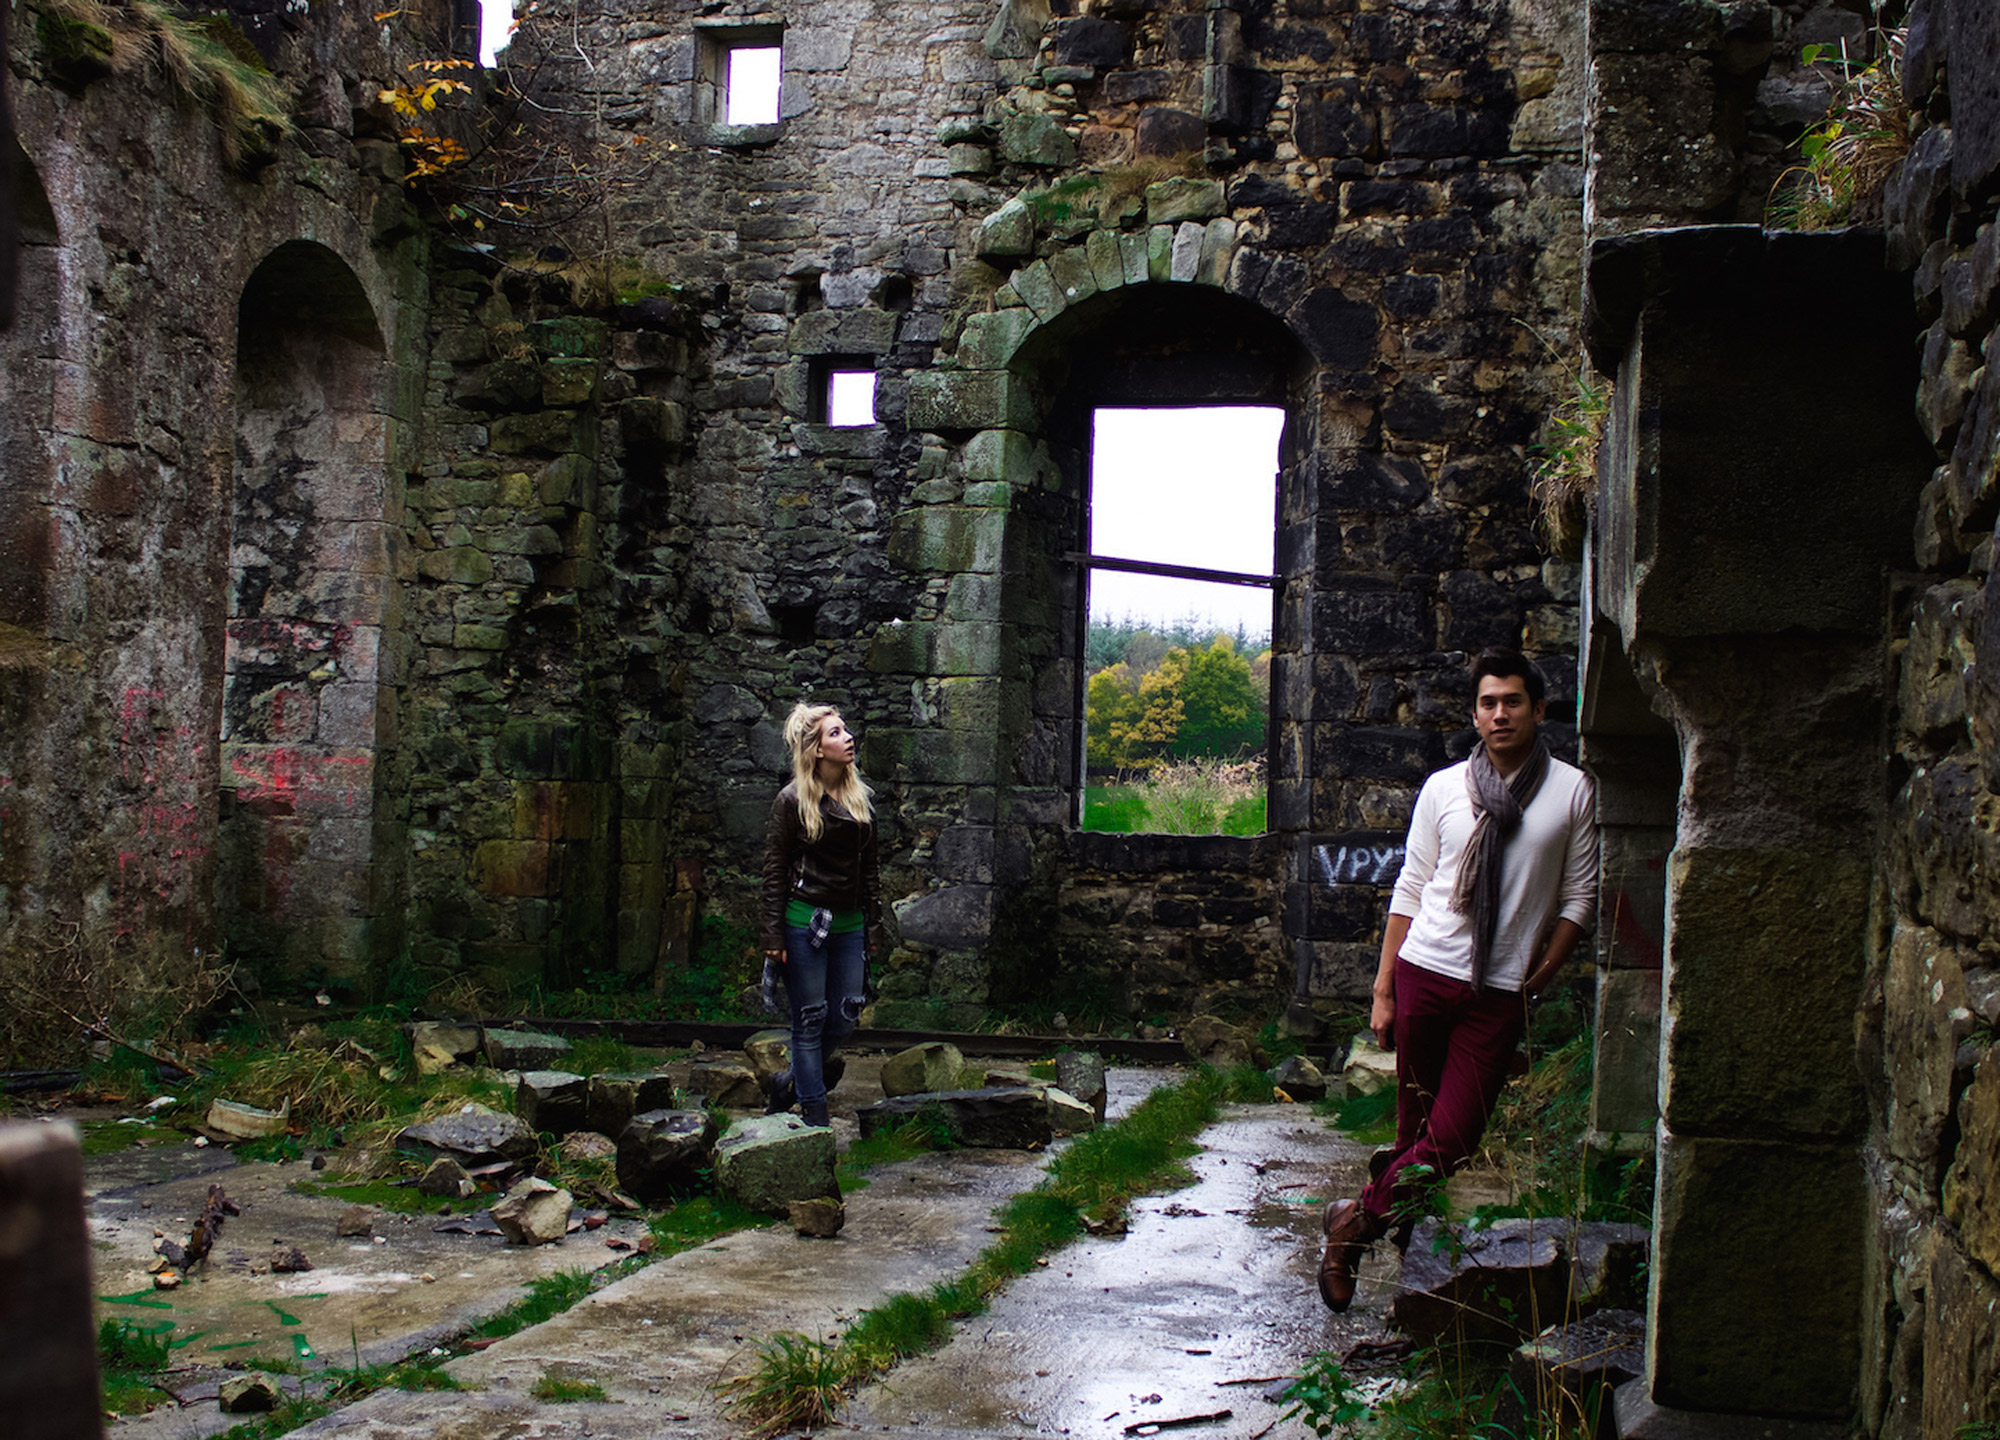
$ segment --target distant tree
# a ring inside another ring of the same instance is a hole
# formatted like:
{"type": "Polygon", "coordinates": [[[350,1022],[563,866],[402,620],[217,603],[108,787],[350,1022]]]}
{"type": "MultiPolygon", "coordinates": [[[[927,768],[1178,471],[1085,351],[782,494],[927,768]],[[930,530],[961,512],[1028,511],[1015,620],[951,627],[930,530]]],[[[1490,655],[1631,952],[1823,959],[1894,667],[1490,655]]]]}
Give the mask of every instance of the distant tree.
{"type": "Polygon", "coordinates": [[[1124,660],[1136,678],[1141,681],[1156,668],[1171,647],[1166,641],[1149,630],[1141,629],[1133,634],[1127,644],[1124,660]]]}
{"type": "Polygon", "coordinates": [[[1261,708],[1268,716],[1270,707],[1272,652],[1268,647],[1262,649],[1250,663],[1252,687],[1261,708]]]}
{"type": "Polygon", "coordinates": [[[1229,635],[1218,633],[1207,647],[1168,652],[1155,675],[1175,674],[1174,682],[1184,713],[1170,746],[1175,757],[1234,755],[1261,745],[1265,735],[1264,712],[1253,685],[1251,663],[1238,654],[1229,635]]]}
{"type": "Polygon", "coordinates": [[[1130,768],[1138,757],[1134,748],[1136,732],[1141,720],[1144,708],[1129,667],[1121,663],[1103,669],[1092,675],[1087,686],[1086,762],[1092,766],[1130,768]]]}

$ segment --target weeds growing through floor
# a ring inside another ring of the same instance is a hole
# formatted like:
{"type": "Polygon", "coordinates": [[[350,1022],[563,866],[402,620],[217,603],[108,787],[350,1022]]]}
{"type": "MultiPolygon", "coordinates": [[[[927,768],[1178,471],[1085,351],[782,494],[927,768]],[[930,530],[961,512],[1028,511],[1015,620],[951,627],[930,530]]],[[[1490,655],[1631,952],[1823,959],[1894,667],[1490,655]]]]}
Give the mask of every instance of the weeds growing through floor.
{"type": "Polygon", "coordinates": [[[1291,1406],[1281,1415],[1280,1420],[1298,1419],[1317,1436],[1326,1437],[1351,1425],[1369,1413],[1369,1407],[1359,1394],[1356,1385],[1344,1372],[1338,1359],[1329,1353],[1321,1352],[1308,1361],[1299,1377],[1288,1386],[1280,1398],[1291,1406]]]}
{"type": "Polygon", "coordinates": [[[835,1343],[782,1334],[758,1345],[754,1367],[720,1386],[736,1414],[766,1436],[805,1423],[787,1418],[800,1408],[821,1408],[830,1419],[849,1390],[909,1357],[938,1348],[950,1337],[954,1321],[983,1312],[994,1293],[1085,1232],[1085,1215],[1128,1204],[1131,1197],[1177,1187],[1190,1179],[1185,1161],[1199,1149],[1193,1138],[1216,1118],[1220,1105],[1242,1079],[1204,1068],[1177,1085],[1156,1090],[1123,1119],[1078,1138],[1052,1160],[1039,1185],[1010,1199],[997,1214],[1002,1236],[977,1257],[963,1274],[920,1294],[900,1293],[859,1315],[835,1343]]]}
{"type": "Polygon", "coordinates": [[[534,1383],[529,1392],[532,1398],[545,1403],[568,1403],[606,1400],[606,1394],[599,1382],[561,1377],[545,1374],[534,1383]]]}

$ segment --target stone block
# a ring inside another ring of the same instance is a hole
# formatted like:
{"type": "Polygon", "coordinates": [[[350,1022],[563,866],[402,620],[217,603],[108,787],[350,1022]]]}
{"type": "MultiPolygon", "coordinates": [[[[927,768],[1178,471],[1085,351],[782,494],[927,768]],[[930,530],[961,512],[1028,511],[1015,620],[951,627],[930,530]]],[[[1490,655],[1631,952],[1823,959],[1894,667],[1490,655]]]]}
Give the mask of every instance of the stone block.
{"type": "Polygon", "coordinates": [[[1482,1229],[1473,1229],[1426,1218],[1413,1231],[1390,1312],[1396,1325],[1420,1343],[1514,1343],[1537,1333],[1562,1319],[1569,1277],[1565,1251],[1573,1223],[1565,1219],[1507,1219],[1482,1229]]]}
{"type": "Polygon", "coordinates": [[[538,1177],[528,1177],[517,1183],[491,1209],[492,1220],[511,1245],[534,1245],[554,1243],[564,1239],[574,1204],[572,1193],[538,1177]]]}
{"type": "Polygon", "coordinates": [[[596,392],[600,363],[594,358],[582,359],[552,359],[541,365],[541,404],[552,407],[568,407],[586,404],[596,392]]]}
{"type": "Polygon", "coordinates": [[[885,1097],[958,1090],[966,1067],[963,1055],[956,1047],[946,1042],[930,1042],[906,1049],[889,1058],[882,1066],[880,1083],[885,1097]]]}
{"type": "Polygon", "coordinates": [[[415,1022],[408,1028],[414,1062],[420,1074],[431,1074],[455,1064],[470,1060],[482,1054],[482,1034],[478,1025],[453,1025],[440,1022],[415,1022]]]}
{"type": "Polygon", "coordinates": [[[1047,1107],[1052,1130],[1058,1137],[1092,1132],[1101,1121],[1091,1107],[1057,1086],[1038,1087],[1047,1107]]]}
{"type": "Polygon", "coordinates": [[[1235,250],[1237,226],[1234,220],[1225,216],[1210,220],[1203,229],[1202,245],[1195,277],[1197,283],[1221,287],[1226,284],[1235,250]]]}
{"type": "Polygon", "coordinates": [[[1074,305],[1094,295],[1098,288],[1086,248],[1070,245],[1056,251],[1048,260],[1051,277],[1061,294],[1063,307],[1074,305]]]}
{"type": "Polygon", "coordinates": [[[1883,1068],[1888,1082],[1887,1138],[1890,1154],[1913,1165],[1934,1185],[1944,1160],[1938,1148],[1954,1103],[1954,1076],[1957,1049],[1970,1035],[1976,1020],[1969,1007],[1963,968],[1978,957],[1933,930],[1898,920],[1883,978],[1883,1068]]]}
{"type": "Polygon", "coordinates": [[[517,1116],[535,1131],[561,1137],[583,1128],[587,1117],[588,1083],[584,1076],[562,1071],[537,1069],[523,1072],[516,1090],[515,1107],[517,1116]]]}
{"type": "Polygon", "coordinates": [[[895,905],[898,931],[906,942],[947,950],[969,950],[982,948],[991,936],[993,893],[989,886],[961,884],[931,890],[895,905]]]}
{"type": "Polygon", "coordinates": [[[746,1062],[762,1086],[773,1076],[790,1066],[790,1033],[788,1029],[773,1028],[757,1032],[744,1041],[743,1050],[746,1062]]]}
{"type": "Polygon", "coordinates": [[[959,366],[968,370],[1003,370],[1011,363],[1021,344],[1035,328],[1036,321],[1032,310],[1023,307],[978,314],[968,318],[962,330],[956,355],[959,366]]]}
{"type": "Polygon", "coordinates": [[[839,1192],[834,1176],[835,1142],[830,1128],[808,1126],[796,1116],[784,1114],[739,1121],[715,1144],[715,1177],[717,1192],[758,1213],[788,1216],[793,1201],[829,1198],[839,1192]]]}
{"type": "Polygon", "coordinates": [[[406,1128],[397,1135],[396,1148],[430,1158],[450,1158],[468,1170],[499,1163],[524,1160],[533,1156],[538,1149],[534,1133],[519,1119],[476,1104],[467,1104],[459,1112],[406,1128]]]}
{"type": "Polygon", "coordinates": [[[1377,1046],[1371,1033],[1364,1031],[1353,1037],[1341,1076],[1346,1093],[1351,1096],[1374,1094],[1393,1089],[1398,1084],[1394,1053],[1377,1046]]]}
{"type": "Polygon", "coordinates": [[[1122,287],[1125,282],[1124,266],[1120,246],[1120,236],[1114,231],[1100,229],[1092,231],[1086,238],[1085,247],[1092,274],[1098,289],[1104,291],[1122,287]]]}
{"type": "Polygon", "coordinates": [[[755,1074],[747,1067],[729,1061],[695,1061],[690,1070],[689,1085],[691,1090],[704,1097],[710,1106],[726,1109],[745,1109],[760,1108],[765,1100],[755,1074]]]}
{"type": "Polygon", "coordinates": [[[577,358],[602,356],[608,352],[610,331],[608,324],[604,320],[578,315],[568,315],[551,319],[532,322],[526,327],[529,339],[539,353],[556,358],[577,358]]]}
{"type": "Polygon", "coordinates": [[[1130,57],[1132,38],[1129,27],[1116,21],[1087,16],[1056,21],[1053,42],[1053,51],[1059,65],[1073,67],[1080,66],[1110,69],[1124,65],[1130,57]]]}
{"type": "Polygon", "coordinates": [[[1046,260],[1038,260],[1016,272],[1010,283],[1023,302],[1040,321],[1045,322],[1052,319],[1065,308],[1066,302],[1063,293],[1054,276],[1050,263],[1046,260]]]}
{"type": "MultiPolygon", "coordinates": [[[[887,549],[890,560],[912,571],[951,574],[998,574],[1002,566],[1006,517],[983,508],[937,505],[903,511],[892,519],[887,549]]],[[[1017,457],[1021,445],[999,444],[981,444],[976,457],[984,464],[1005,464],[1011,449],[1017,457]]],[[[1024,444],[1026,439],[1013,431],[988,431],[983,434],[1015,435],[1024,444]]],[[[982,476],[981,479],[1004,479],[1004,476],[982,476]]]]}
{"type": "Polygon", "coordinates": [[[1681,1132],[1756,1137],[1859,1137],[1864,1121],[1862,1093],[1854,1053],[1853,1014],[1861,992],[1870,866],[1860,854],[1682,845],[1670,857],[1670,953],[1664,1005],[1671,1017],[1662,1054],[1666,1124],[1681,1132]]]}
{"type": "Polygon", "coordinates": [[[483,584],[492,579],[494,571],[491,559],[484,551],[472,546],[456,546],[424,553],[418,561],[419,574],[428,579],[447,583],[476,585],[483,584]]]}
{"type": "Polygon", "coordinates": [[[1225,1070],[1255,1064],[1258,1058],[1255,1040],[1247,1029],[1229,1024],[1212,1015],[1194,1015],[1182,1026],[1180,1033],[1183,1046],[1192,1060],[1225,1070]]]}
{"type": "Polygon", "coordinates": [[[1147,283],[1149,279],[1149,242],[1147,234],[1120,234],[1117,238],[1124,283],[1130,285],[1147,283]]]}
{"type": "Polygon", "coordinates": [[[1989,1047],[1974,1071],[1973,1080],[1958,1101],[1959,1139],[1943,1184],[1943,1211],[1960,1235],[1968,1256],[1991,1271],[2000,1260],[2000,1052],[1989,1047]]]}
{"type": "Polygon", "coordinates": [[[577,413],[567,410],[547,410],[532,413],[500,415],[493,420],[489,433],[489,447],[494,453],[503,455],[526,454],[554,455],[579,449],[577,442],[579,430],[577,413]]]}
{"type": "Polygon", "coordinates": [[[893,350],[898,317],[891,311],[863,307],[843,309],[825,308],[805,313],[793,322],[788,335],[788,349],[792,354],[881,355],[893,350]]]}
{"type": "Polygon", "coordinates": [[[569,1055],[570,1043],[561,1036],[521,1029],[491,1028],[484,1032],[483,1043],[486,1065],[497,1070],[527,1070],[549,1068],[569,1055]]]}
{"type": "Polygon", "coordinates": [[[911,377],[906,417],[910,429],[947,432],[992,429],[1033,429],[1037,415],[1028,388],[1005,370],[920,371],[911,377]]]}
{"type": "Polygon", "coordinates": [[[1652,1400],[1669,1407],[1831,1418],[1847,1416],[1860,1359],[1860,1319],[1867,1194],[1859,1158],[1852,1143],[1821,1146],[1693,1137],[1663,1131],[1660,1138],[1650,1342],[1652,1400]],[[1759,1277],[1755,1286],[1741,1283],[1745,1274],[1759,1277]]]}
{"type": "Polygon", "coordinates": [[[1176,283],[1193,283],[1199,274],[1205,230],[1203,226],[1192,221],[1184,221],[1174,227],[1169,252],[1168,274],[1163,278],[1176,283]]]}
{"type": "Polygon", "coordinates": [[[1662,974],[1659,970],[1606,968],[1598,971],[1598,1021],[1594,1034],[1593,1081],[1590,1120],[1592,1130],[1602,1135],[1628,1135],[1651,1131],[1657,1117],[1660,1054],[1662,974]]]}
{"type": "Polygon", "coordinates": [[[1058,169],[1073,164],[1077,157],[1076,142],[1053,117],[1040,112],[1014,111],[1004,115],[999,128],[999,152],[1007,162],[1058,169]]]}
{"type": "Polygon", "coordinates": [[[74,1126],[62,1122],[0,1124],[0,1237],[0,1341],[0,1403],[11,1417],[8,1428],[24,1440],[79,1440],[103,1433],[98,1398],[96,1327],[92,1313],[92,1253],[84,1215],[85,1188],[79,1135],[74,1126]]]}
{"type": "Polygon", "coordinates": [[[621,1191],[642,1202],[655,1203],[705,1188],[705,1171],[720,1131],[720,1122],[704,1111],[660,1110],[637,1113],[618,1135],[616,1170],[621,1191]]]}
{"type": "Polygon", "coordinates": [[[1186,177],[1172,177],[1146,186],[1145,193],[1146,223],[1177,225],[1184,221],[1206,222],[1228,213],[1221,181],[1186,177]]]}
{"type": "Polygon", "coordinates": [[[2000,1421],[2000,1286],[1947,1236],[1940,1236],[1932,1255],[1924,1298],[1926,1331],[1922,1367],[1923,1436],[1960,1436],[1967,1424],[2000,1421]]]}
{"type": "Polygon", "coordinates": [[[1034,253],[1035,227],[1033,211],[1019,196],[1010,199],[998,209],[984,218],[975,237],[975,253],[982,258],[997,258],[1008,259],[1030,256],[1034,253]]]}
{"type": "Polygon", "coordinates": [[[1140,156],[1176,157],[1202,151],[1207,142],[1207,125],[1201,115],[1173,107],[1155,104],[1145,106],[1140,112],[1136,135],[1136,153],[1140,156]]]}
{"type": "Polygon", "coordinates": [[[900,1096],[860,1108],[856,1113],[863,1138],[914,1122],[942,1127],[955,1144],[970,1147],[1035,1150],[1045,1147],[1055,1138],[1046,1097],[1033,1088],[991,1088],[900,1096]]]}

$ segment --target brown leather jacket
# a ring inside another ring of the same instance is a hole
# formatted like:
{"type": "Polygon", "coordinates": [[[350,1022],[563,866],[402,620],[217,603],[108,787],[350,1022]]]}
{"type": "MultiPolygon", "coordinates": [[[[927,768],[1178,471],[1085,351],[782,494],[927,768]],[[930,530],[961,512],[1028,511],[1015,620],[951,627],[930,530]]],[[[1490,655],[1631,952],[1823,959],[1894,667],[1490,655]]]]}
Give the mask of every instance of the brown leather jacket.
{"type": "Polygon", "coordinates": [[[768,824],[761,903],[764,948],[782,949],[783,913],[788,900],[798,899],[828,910],[862,910],[871,943],[877,938],[881,915],[876,826],[857,821],[831,797],[821,798],[822,831],[818,842],[807,842],[794,783],[787,783],[774,800],[768,824]]]}

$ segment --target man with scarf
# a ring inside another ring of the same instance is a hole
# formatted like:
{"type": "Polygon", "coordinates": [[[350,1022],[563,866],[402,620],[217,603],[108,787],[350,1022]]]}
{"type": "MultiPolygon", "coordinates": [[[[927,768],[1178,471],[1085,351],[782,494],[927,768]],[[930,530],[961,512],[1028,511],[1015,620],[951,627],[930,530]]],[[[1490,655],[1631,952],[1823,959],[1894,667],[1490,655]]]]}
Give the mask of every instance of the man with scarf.
{"type": "Polygon", "coordinates": [[[1397,1052],[1397,1138],[1387,1162],[1359,1197],[1329,1204],[1323,1220],[1326,1242],[1317,1283],[1331,1310],[1344,1311],[1353,1298],[1356,1268],[1367,1245],[1389,1231],[1397,1206],[1413,1198],[1425,1177],[1440,1181],[1475,1154],[1526,1025],[1528,1004],[1549,985],[1581,940],[1595,911],[1598,869],[1593,786],[1584,772],[1551,756],[1538,728],[1545,713],[1544,680],[1523,655],[1488,649],[1471,665],[1479,746],[1468,760],[1431,775],[1415,805],[1403,866],[1389,905],[1370,1025],[1379,1043],[1397,1052]]]}

